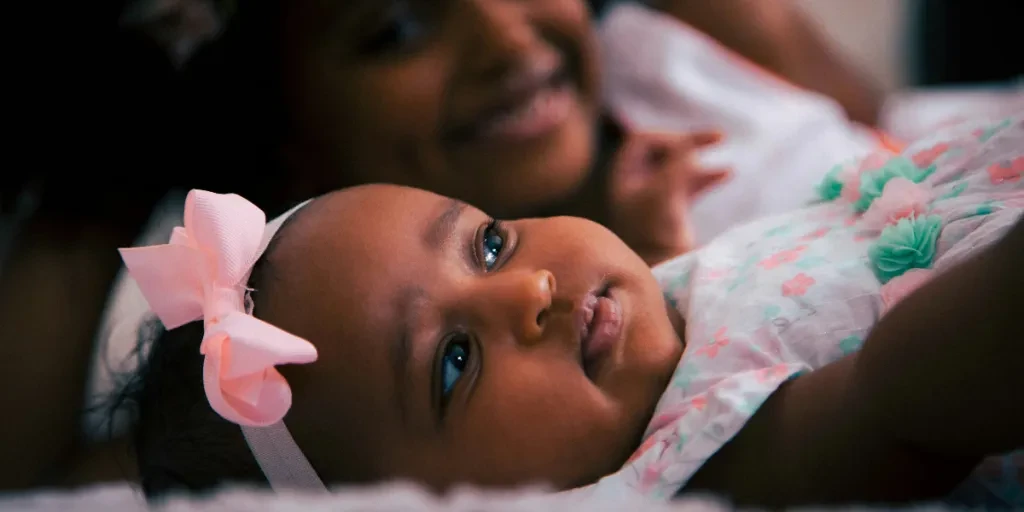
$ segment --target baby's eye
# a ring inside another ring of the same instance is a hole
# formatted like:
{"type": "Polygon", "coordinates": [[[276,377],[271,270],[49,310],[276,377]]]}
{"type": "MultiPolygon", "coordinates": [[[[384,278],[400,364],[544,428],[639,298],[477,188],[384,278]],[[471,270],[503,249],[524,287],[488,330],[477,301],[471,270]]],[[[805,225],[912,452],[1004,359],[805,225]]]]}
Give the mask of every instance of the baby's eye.
{"type": "Polygon", "coordinates": [[[377,30],[364,42],[364,50],[368,53],[384,53],[404,50],[409,46],[417,43],[427,32],[427,25],[422,18],[409,6],[407,1],[398,1],[390,11],[388,15],[377,30]]]}
{"type": "Polygon", "coordinates": [[[482,260],[487,271],[491,271],[501,255],[505,245],[505,237],[501,229],[501,224],[497,221],[493,221],[482,232],[481,248],[482,260]]]}
{"type": "Polygon", "coordinates": [[[470,354],[470,341],[464,336],[461,335],[451,339],[445,348],[441,360],[441,395],[442,403],[446,403],[457,383],[468,366],[470,354]]]}

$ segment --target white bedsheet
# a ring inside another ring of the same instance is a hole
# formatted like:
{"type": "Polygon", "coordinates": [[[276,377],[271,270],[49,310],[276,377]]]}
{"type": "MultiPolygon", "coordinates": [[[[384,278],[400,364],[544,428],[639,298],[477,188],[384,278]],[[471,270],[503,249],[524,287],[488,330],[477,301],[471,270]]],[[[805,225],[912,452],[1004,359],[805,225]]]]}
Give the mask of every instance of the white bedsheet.
{"type": "MultiPolygon", "coordinates": [[[[473,491],[460,491],[446,498],[436,498],[412,487],[389,485],[385,486],[340,491],[327,495],[274,495],[264,492],[241,490],[228,490],[205,500],[195,499],[170,500],[154,509],[170,512],[299,512],[344,511],[377,512],[388,511],[421,512],[476,512],[485,510],[499,512],[586,512],[622,511],[645,512],[724,512],[733,509],[722,503],[701,498],[687,498],[670,503],[634,502],[627,503],[601,502],[581,502],[567,496],[535,490],[496,494],[473,491]]],[[[0,497],[0,510],[16,510],[24,512],[112,512],[125,512],[150,510],[142,498],[126,486],[97,488],[74,493],[38,493],[22,496],[0,497]]],[[[949,510],[948,508],[923,506],[903,509],[888,508],[875,510],[912,510],[922,512],[949,510]]],[[[838,512],[846,510],[869,511],[874,509],[863,507],[826,509],[838,512]]]]}

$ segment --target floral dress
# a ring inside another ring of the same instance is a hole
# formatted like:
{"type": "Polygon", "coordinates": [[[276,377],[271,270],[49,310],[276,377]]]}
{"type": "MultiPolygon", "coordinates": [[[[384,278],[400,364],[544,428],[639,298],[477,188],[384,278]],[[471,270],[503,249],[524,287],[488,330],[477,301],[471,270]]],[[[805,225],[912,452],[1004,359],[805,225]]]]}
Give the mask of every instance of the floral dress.
{"type": "MultiPolygon", "coordinates": [[[[664,264],[655,270],[668,301],[686,318],[686,348],[670,384],[658,404],[641,446],[620,471],[581,491],[608,499],[637,495],[666,499],[674,496],[709,458],[742,429],[761,405],[781,384],[803,373],[811,372],[858,350],[878,320],[897,302],[934,276],[1000,239],[1024,214],[1024,114],[980,125],[959,125],[946,128],[897,154],[883,153],[834,167],[817,189],[822,202],[807,208],[733,229],[700,250],[664,264]]],[[[950,503],[992,507],[1024,506],[1024,458],[1020,453],[987,460],[950,499],[950,503]]]]}

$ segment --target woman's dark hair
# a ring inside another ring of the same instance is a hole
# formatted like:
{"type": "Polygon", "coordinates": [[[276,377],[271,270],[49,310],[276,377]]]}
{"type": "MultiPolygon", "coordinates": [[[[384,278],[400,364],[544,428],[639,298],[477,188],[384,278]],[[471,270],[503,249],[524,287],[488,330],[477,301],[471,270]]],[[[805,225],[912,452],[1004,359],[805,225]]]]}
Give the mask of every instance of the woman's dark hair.
{"type": "MultiPolygon", "coordinates": [[[[239,426],[224,419],[212,409],[206,397],[203,382],[204,357],[200,353],[200,344],[204,334],[203,321],[196,321],[172,330],[164,330],[155,318],[145,324],[140,331],[137,352],[139,367],[127,380],[116,400],[115,410],[128,410],[132,421],[135,452],[141,486],[148,499],[157,498],[172,493],[203,493],[214,490],[226,483],[242,483],[261,486],[268,485],[260,469],[248,448],[239,426]]],[[[253,290],[254,314],[260,307],[259,293],[272,279],[271,265],[266,258],[280,241],[280,235],[273,242],[255,266],[248,282],[249,289],[253,290]]]]}
{"type": "Polygon", "coordinates": [[[192,157],[188,162],[188,187],[200,186],[214,191],[240,193],[273,215],[283,212],[282,182],[290,178],[280,159],[279,150],[290,125],[284,98],[282,78],[284,72],[281,39],[282,0],[243,0],[233,9],[222,9],[225,20],[224,29],[215,39],[199,48],[182,71],[183,108],[180,123],[185,134],[182,146],[192,157]],[[239,191],[239,184],[248,188],[239,191]]]}

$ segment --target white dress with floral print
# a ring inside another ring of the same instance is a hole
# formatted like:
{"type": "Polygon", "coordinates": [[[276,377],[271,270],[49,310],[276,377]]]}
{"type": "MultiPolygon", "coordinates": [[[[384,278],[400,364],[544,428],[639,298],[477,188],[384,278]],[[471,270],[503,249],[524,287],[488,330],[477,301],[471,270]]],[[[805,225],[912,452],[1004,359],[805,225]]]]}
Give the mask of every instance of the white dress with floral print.
{"type": "MultiPolygon", "coordinates": [[[[819,189],[823,202],[799,211],[758,221],[726,233],[700,250],[667,263],[654,270],[668,300],[686,318],[686,348],[670,384],[658,404],[642,445],[622,470],[579,492],[611,499],[638,494],[667,500],[681,490],[694,473],[741,429],[762,404],[782,383],[835,361],[859,349],[868,334],[888,308],[933,276],[999,239],[1021,218],[1024,204],[1024,114],[982,125],[949,127],[934,137],[915,143],[900,155],[879,155],[832,169],[819,189]]],[[[950,502],[991,506],[1024,505],[1022,457],[1011,455],[984,463],[950,502]]]]}

